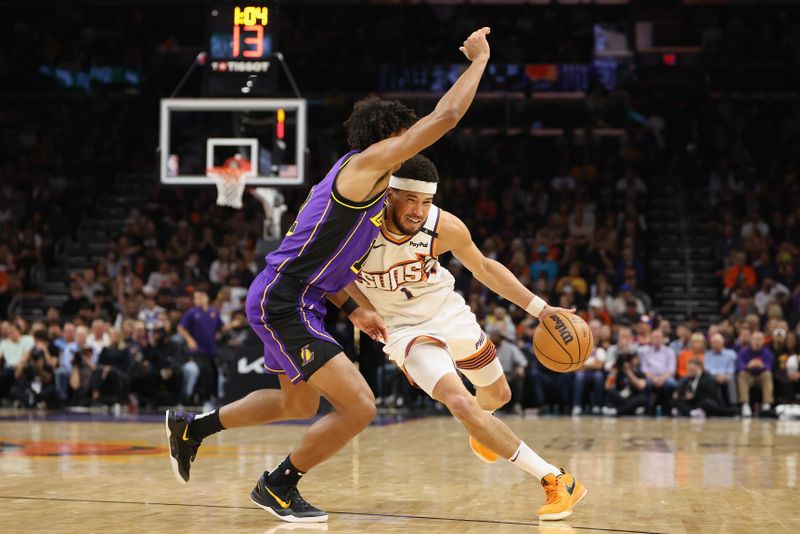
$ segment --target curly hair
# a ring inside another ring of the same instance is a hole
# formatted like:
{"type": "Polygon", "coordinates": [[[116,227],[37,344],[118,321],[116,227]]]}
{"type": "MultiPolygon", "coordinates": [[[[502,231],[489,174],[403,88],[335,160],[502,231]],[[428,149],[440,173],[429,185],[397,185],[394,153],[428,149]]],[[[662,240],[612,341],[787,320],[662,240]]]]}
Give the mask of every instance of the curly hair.
{"type": "Polygon", "coordinates": [[[355,102],[351,116],[344,123],[347,134],[347,140],[351,150],[363,150],[371,145],[389,137],[394,134],[409,127],[416,122],[417,118],[413,110],[407,107],[398,101],[381,99],[375,96],[370,96],[355,102]]]}
{"type": "Polygon", "coordinates": [[[399,169],[393,175],[402,178],[407,178],[427,182],[438,183],[439,179],[437,168],[431,160],[422,155],[416,155],[405,161],[399,169]]]}

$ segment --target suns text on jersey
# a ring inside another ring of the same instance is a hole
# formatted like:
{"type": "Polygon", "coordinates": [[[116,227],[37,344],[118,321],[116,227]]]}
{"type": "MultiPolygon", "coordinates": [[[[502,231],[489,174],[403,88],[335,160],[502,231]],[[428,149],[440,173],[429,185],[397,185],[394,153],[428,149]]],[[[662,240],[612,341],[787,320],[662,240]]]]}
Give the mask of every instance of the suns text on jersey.
{"type": "Polygon", "coordinates": [[[426,269],[426,260],[431,256],[419,255],[417,259],[393,265],[385,271],[381,272],[369,272],[362,270],[359,274],[359,282],[363,284],[366,288],[373,288],[388,291],[393,291],[404,285],[410,284],[423,281],[428,278],[428,273],[426,269]]]}

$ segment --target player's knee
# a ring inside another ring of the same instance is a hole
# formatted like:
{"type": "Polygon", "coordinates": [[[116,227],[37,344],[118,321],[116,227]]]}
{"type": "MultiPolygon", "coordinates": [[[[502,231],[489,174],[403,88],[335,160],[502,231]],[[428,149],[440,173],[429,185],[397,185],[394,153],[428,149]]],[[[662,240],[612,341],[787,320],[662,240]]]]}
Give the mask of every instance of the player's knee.
{"type": "Polygon", "coordinates": [[[370,404],[366,403],[358,408],[354,415],[353,421],[357,427],[364,428],[368,426],[375,417],[377,413],[377,409],[374,402],[370,404]]]}
{"type": "Polygon", "coordinates": [[[362,428],[368,426],[377,414],[377,410],[374,397],[370,393],[369,395],[365,394],[359,396],[357,401],[349,408],[349,418],[355,426],[362,428]]]}
{"type": "Polygon", "coordinates": [[[494,408],[495,409],[499,409],[506,405],[510,402],[512,397],[510,389],[506,386],[495,398],[496,402],[494,408]]]}
{"type": "Polygon", "coordinates": [[[498,408],[505,405],[511,401],[512,393],[510,387],[508,383],[504,381],[500,385],[496,387],[493,397],[499,405],[498,408]]]}
{"type": "Polygon", "coordinates": [[[447,398],[445,403],[453,416],[462,421],[468,422],[476,420],[480,409],[473,397],[466,392],[451,395],[447,398]]]}
{"type": "Polygon", "coordinates": [[[508,383],[503,377],[489,386],[478,388],[478,392],[477,396],[481,405],[488,409],[496,410],[501,408],[511,401],[512,393],[508,383]]]}

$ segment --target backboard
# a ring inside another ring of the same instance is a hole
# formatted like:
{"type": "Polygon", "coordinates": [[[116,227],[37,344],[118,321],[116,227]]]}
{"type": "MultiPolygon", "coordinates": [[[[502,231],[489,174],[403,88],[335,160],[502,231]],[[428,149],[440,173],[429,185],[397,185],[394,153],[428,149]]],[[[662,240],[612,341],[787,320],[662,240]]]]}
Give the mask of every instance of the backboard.
{"type": "Polygon", "coordinates": [[[254,173],[246,179],[249,186],[270,186],[302,185],[304,181],[306,137],[306,101],[302,99],[203,99],[161,99],[159,167],[160,182],[171,185],[214,185],[206,172],[209,167],[222,166],[233,157],[248,160],[254,173]]]}

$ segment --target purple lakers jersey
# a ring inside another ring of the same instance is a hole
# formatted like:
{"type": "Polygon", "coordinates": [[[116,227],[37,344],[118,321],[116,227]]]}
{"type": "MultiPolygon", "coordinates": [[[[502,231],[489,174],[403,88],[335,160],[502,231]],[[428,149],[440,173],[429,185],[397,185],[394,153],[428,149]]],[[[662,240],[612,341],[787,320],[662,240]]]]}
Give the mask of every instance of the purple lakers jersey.
{"type": "Polygon", "coordinates": [[[337,161],[322,181],[314,185],[278,249],[266,256],[267,266],[280,273],[294,277],[306,284],[331,293],[338,292],[355,279],[370,250],[373,241],[379,232],[382,220],[385,192],[363,202],[353,202],[342,197],[336,190],[335,180],[340,170],[357,151],[352,151],[337,161]]]}

